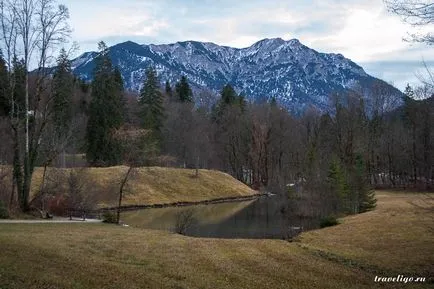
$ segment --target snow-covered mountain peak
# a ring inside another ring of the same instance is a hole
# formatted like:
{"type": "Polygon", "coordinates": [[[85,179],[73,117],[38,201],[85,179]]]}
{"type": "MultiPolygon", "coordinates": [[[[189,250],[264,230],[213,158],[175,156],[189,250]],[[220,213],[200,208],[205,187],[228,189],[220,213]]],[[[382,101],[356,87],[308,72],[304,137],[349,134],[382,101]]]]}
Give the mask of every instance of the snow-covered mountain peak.
{"type": "MultiPolygon", "coordinates": [[[[341,54],[325,53],[320,53],[304,45],[297,38],[286,41],[280,38],[270,38],[261,40],[246,48],[234,48],[209,42],[187,41],[157,45],[153,44],[142,45],[129,41],[118,44],[109,48],[109,53],[114,64],[120,68],[127,89],[139,90],[143,84],[146,68],[152,65],[158,68],[160,80],[163,84],[166,80],[172,83],[178,81],[181,75],[186,75],[196,91],[205,88],[218,93],[227,82],[233,85],[237,92],[245,94],[251,101],[262,101],[274,97],[289,109],[298,112],[302,111],[310,105],[322,110],[329,108],[330,103],[329,98],[332,93],[345,91],[355,86],[366,87],[378,80],[370,76],[359,66],[341,54]]],[[[94,65],[95,52],[88,52],[73,60],[74,72],[87,80],[91,79],[94,65]]],[[[390,90],[397,94],[401,92],[390,86],[390,90]]]]}

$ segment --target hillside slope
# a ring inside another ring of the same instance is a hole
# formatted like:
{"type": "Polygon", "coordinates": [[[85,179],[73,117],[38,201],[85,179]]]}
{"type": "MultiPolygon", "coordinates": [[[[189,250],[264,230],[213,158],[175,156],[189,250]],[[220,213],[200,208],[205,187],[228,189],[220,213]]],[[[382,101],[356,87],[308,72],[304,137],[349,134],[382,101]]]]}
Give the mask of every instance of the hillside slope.
{"type": "MultiPolygon", "coordinates": [[[[196,179],[194,175],[195,171],[190,169],[154,167],[136,168],[128,181],[125,191],[124,205],[161,204],[185,201],[194,202],[227,197],[247,196],[255,194],[256,192],[224,172],[209,170],[199,170],[199,175],[196,179]]],[[[120,182],[124,176],[128,168],[124,166],[116,166],[118,167],[98,168],[90,168],[76,169],[80,183],[84,183],[89,193],[95,196],[101,206],[115,206],[117,203],[117,196],[120,182]]],[[[72,169],[65,169],[49,168],[47,172],[47,186],[56,186],[57,183],[64,191],[68,182],[68,177],[72,169]]],[[[42,167],[35,170],[32,185],[32,194],[34,194],[40,189],[43,171],[42,167]]]]}

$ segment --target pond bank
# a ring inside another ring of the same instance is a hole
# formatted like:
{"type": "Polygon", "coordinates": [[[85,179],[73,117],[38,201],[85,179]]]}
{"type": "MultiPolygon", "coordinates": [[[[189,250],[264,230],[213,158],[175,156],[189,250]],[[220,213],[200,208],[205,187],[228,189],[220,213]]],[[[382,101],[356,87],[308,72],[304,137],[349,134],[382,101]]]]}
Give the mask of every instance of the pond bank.
{"type": "MultiPolygon", "coordinates": [[[[214,204],[232,202],[239,202],[253,200],[257,199],[257,198],[270,196],[270,193],[257,193],[252,195],[242,196],[238,196],[217,198],[213,199],[198,201],[184,201],[168,203],[158,204],[129,205],[121,206],[121,211],[128,211],[144,209],[151,208],[157,208],[178,207],[214,204]]],[[[108,211],[117,210],[117,206],[112,207],[107,207],[99,209],[100,212],[108,211]]]]}

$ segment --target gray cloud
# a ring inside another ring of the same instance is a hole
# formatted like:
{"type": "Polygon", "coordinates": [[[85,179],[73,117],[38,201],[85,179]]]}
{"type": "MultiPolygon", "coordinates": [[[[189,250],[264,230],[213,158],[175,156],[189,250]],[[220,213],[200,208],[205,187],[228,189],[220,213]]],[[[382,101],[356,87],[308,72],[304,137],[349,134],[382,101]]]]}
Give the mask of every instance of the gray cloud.
{"type": "MultiPolygon", "coordinates": [[[[406,85],[409,84],[413,86],[421,85],[420,77],[423,77],[427,75],[426,68],[423,63],[422,60],[418,61],[402,61],[378,61],[362,63],[358,63],[365,69],[366,72],[386,81],[392,83],[394,86],[403,91],[406,85]]],[[[434,61],[426,61],[426,66],[430,71],[434,71],[434,61]]]]}
{"type": "Polygon", "coordinates": [[[378,0],[309,0],[305,1],[263,0],[236,1],[232,0],[204,0],[200,1],[190,0],[160,0],[156,1],[130,0],[121,1],[111,0],[106,1],[98,0],[64,0],[65,4],[71,9],[71,24],[75,29],[73,36],[79,43],[82,51],[95,50],[97,41],[104,40],[110,45],[129,40],[139,43],[153,43],[157,44],[188,40],[208,41],[223,45],[246,47],[263,38],[280,37],[285,39],[298,38],[303,43],[318,51],[341,53],[366,68],[367,72],[385,80],[395,82],[400,89],[406,79],[415,80],[414,74],[422,57],[429,60],[434,58],[434,51],[420,45],[412,45],[402,42],[402,37],[412,29],[401,22],[399,18],[389,14],[384,8],[382,1],[378,0]]]}

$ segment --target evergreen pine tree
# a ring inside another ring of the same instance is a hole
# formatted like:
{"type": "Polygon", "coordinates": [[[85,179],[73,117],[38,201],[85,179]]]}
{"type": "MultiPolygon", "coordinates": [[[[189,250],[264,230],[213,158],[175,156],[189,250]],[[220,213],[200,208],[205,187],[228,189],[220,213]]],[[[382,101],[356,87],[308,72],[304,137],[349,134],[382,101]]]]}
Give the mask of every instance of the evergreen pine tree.
{"type": "Polygon", "coordinates": [[[219,119],[223,114],[227,107],[234,106],[232,105],[237,105],[241,108],[241,112],[243,112],[244,111],[246,106],[245,99],[243,95],[238,95],[231,85],[230,84],[226,84],[222,89],[220,93],[221,98],[220,99],[218,103],[214,106],[213,111],[214,119],[219,119]]]}
{"type": "Polygon", "coordinates": [[[127,117],[128,112],[127,111],[126,100],[123,93],[124,91],[124,84],[122,76],[120,71],[117,65],[114,69],[113,76],[114,86],[114,90],[119,92],[121,92],[117,94],[117,97],[113,98],[114,104],[113,102],[113,106],[120,105],[119,107],[119,111],[117,111],[118,115],[117,116],[121,121],[122,125],[124,123],[123,122],[127,120],[128,116],[127,117]]]}
{"type": "Polygon", "coordinates": [[[348,211],[348,201],[349,189],[345,174],[337,158],[334,158],[331,163],[329,169],[327,180],[330,189],[332,194],[336,198],[336,202],[334,202],[333,206],[335,211],[340,212],[344,211],[348,211]]]}
{"type": "Polygon", "coordinates": [[[62,49],[59,56],[57,60],[57,68],[53,76],[53,93],[54,97],[53,104],[53,122],[55,126],[58,133],[62,133],[62,132],[69,124],[71,117],[71,100],[73,92],[74,78],[71,68],[71,64],[64,49],[62,49]]]}
{"type": "Polygon", "coordinates": [[[173,93],[172,88],[169,82],[170,81],[166,81],[165,86],[165,92],[168,98],[171,99],[173,98],[173,93]]]}
{"type": "Polygon", "coordinates": [[[26,111],[25,110],[25,96],[26,78],[26,74],[27,74],[25,65],[24,60],[19,60],[14,57],[13,64],[13,69],[12,76],[14,85],[13,94],[13,102],[12,107],[13,105],[14,116],[24,119],[26,111]]]}
{"type": "Polygon", "coordinates": [[[418,129],[418,125],[420,116],[420,111],[418,108],[418,103],[415,99],[415,94],[413,90],[409,84],[407,84],[404,93],[403,121],[409,131],[410,136],[411,140],[411,156],[412,172],[413,184],[416,185],[417,181],[417,167],[419,156],[417,150],[418,129]]]}
{"type": "Polygon", "coordinates": [[[81,91],[84,93],[87,93],[88,92],[90,87],[89,83],[86,83],[86,81],[80,78],[78,78],[77,81],[81,91]]]}
{"type": "Polygon", "coordinates": [[[176,93],[180,102],[193,102],[193,94],[191,89],[188,83],[187,77],[183,75],[180,80],[176,85],[176,93]]]}
{"type": "Polygon", "coordinates": [[[270,106],[273,107],[277,107],[277,102],[276,97],[272,97],[270,100],[270,106]]]}
{"type": "Polygon", "coordinates": [[[151,66],[146,72],[146,78],[142,89],[140,95],[139,102],[141,106],[141,115],[143,123],[143,128],[152,130],[157,139],[161,137],[160,133],[163,125],[164,114],[163,101],[163,96],[159,89],[159,85],[155,69],[151,66]]]}
{"type": "Polygon", "coordinates": [[[240,94],[237,99],[238,104],[241,110],[241,112],[245,112],[246,107],[246,103],[245,96],[242,94],[240,94]]]}
{"type": "Polygon", "coordinates": [[[409,84],[407,84],[404,92],[404,97],[407,98],[414,99],[414,92],[412,88],[409,84]]]}
{"type": "MultiPolygon", "coordinates": [[[[115,89],[119,91],[124,91],[124,85],[121,73],[118,67],[115,67],[113,71],[113,75],[112,75],[114,82],[115,89]]],[[[122,97],[121,99],[123,99],[122,97]]]]}
{"type": "Polygon", "coordinates": [[[94,76],[92,84],[92,98],[89,109],[89,117],[86,136],[87,142],[87,151],[86,156],[89,163],[95,166],[104,166],[115,165],[119,163],[121,156],[120,146],[113,134],[116,129],[120,128],[123,122],[124,111],[123,92],[123,83],[119,71],[113,68],[110,58],[108,54],[108,49],[104,42],[99,42],[99,48],[100,52],[96,60],[96,66],[94,70],[94,76]]]}
{"type": "Polygon", "coordinates": [[[355,168],[354,187],[357,198],[358,198],[356,206],[357,206],[357,211],[354,211],[354,213],[360,213],[368,211],[373,209],[376,205],[376,201],[373,189],[369,186],[366,172],[366,168],[364,164],[363,157],[359,154],[357,154],[355,162],[355,168]]]}
{"type": "Polygon", "coordinates": [[[221,92],[221,102],[225,105],[231,105],[235,103],[238,97],[238,95],[230,84],[228,84],[224,86],[221,92]]]}

